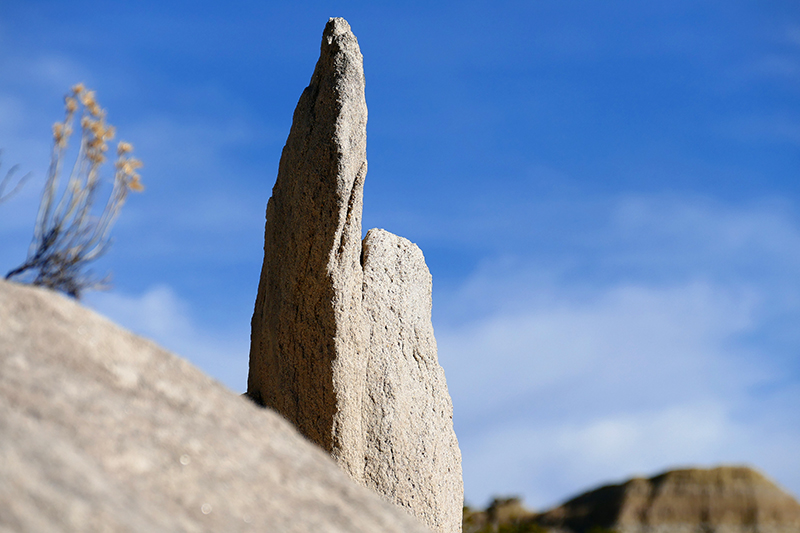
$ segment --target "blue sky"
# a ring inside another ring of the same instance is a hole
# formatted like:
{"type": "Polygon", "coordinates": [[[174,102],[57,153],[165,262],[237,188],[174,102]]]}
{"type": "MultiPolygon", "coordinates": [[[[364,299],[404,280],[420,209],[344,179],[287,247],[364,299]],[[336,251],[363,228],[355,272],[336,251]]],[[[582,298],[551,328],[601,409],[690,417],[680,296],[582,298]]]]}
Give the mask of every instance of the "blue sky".
{"type": "Polygon", "coordinates": [[[0,205],[0,271],[5,272],[24,261],[49,156],[51,124],[62,117],[62,96],[77,81],[95,89],[120,137],[135,145],[147,191],[130,198],[114,231],[114,246],[93,270],[113,273],[114,290],[87,295],[86,304],[177,352],[237,391],[245,390],[249,328],[262,257],[264,212],[295,105],[313,70],[325,21],[331,16],[347,17],[362,47],[367,82],[369,171],[365,188],[364,229],[381,226],[420,245],[434,277],[434,326],[454,405],[468,502],[483,506],[492,495],[518,494],[537,509],[599,484],[684,465],[751,463],[796,495],[800,494],[800,12],[797,1],[605,2],[546,0],[519,2],[60,2],[0,0],[0,145],[4,170],[16,162],[33,176],[20,194],[0,205]]]}

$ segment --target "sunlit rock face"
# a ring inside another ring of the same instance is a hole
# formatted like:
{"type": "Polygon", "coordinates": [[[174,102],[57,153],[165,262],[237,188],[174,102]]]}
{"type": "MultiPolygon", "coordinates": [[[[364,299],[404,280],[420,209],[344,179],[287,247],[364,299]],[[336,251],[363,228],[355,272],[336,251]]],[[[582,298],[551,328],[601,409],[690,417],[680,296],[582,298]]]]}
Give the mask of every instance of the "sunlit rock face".
{"type": "Polygon", "coordinates": [[[256,406],[232,392],[184,360],[123,329],[56,292],[0,281],[0,531],[28,532],[314,532],[424,532],[429,530],[408,514],[351,480],[329,456],[303,437],[277,413],[256,406]]]}
{"type": "Polygon", "coordinates": [[[577,497],[537,517],[536,523],[577,533],[581,533],[595,526],[610,528],[622,533],[800,533],[800,503],[761,474],[750,468],[727,466],[710,469],[690,469],[670,471],[648,479],[634,478],[622,484],[605,486],[577,497]]]}
{"type": "Polygon", "coordinates": [[[438,359],[431,321],[431,278],[421,251],[413,243],[382,230],[371,230],[362,243],[361,223],[363,188],[367,169],[366,152],[367,111],[364,90],[363,60],[357,40],[345,19],[330,19],[323,33],[320,57],[309,84],[299,99],[266,214],[265,252],[252,326],[248,395],[257,403],[276,409],[307,437],[332,455],[349,476],[405,509],[439,533],[460,532],[463,495],[460,454],[452,422],[452,404],[438,359]]]}
{"type": "Polygon", "coordinates": [[[325,28],[319,60],[308,87],[303,92],[296,108],[290,133],[282,153],[277,180],[267,205],[265,233],[265,253],[252,323],[248,394],[255,400],[277,410],[311,440],[333,455],[355,480],[363,480],[363,444],[360,412],[365,380],[366,354],[362,347],[361,308],[362,275],[360,262],[363,184],[366,173],[366,129],[367,111],[364,93],[363,61],[356,39],[344,19],[332,19],[325,28]]]}
{"type": "Polygon", "coordinates": [[[453,428],[452,416],[453,410],[443,370],[437,360],[437,348],[431,321],[432,278],[420,249],[408,240],[379,229],[370,229],[363,242],[363,293],[364,345],[367,356],[366,384],[362,408],[365,462],[364,483],[421,518],[436,531],[460,531],[463,500],[460,451],[453,428]]]}

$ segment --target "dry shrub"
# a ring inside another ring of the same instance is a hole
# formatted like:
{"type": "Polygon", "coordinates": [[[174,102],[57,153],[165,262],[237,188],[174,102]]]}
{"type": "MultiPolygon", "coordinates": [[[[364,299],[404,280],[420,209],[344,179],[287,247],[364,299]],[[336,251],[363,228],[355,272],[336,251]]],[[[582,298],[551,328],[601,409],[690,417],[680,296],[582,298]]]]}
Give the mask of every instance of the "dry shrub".
{"type": "Polygon", "coordinates": [[[118,142],[112,191],[101,214],[95,217],[92,209],[101,183],[99,173],[101,167],[106,160],[107,144],[114,136],[114,127],[106,123],[106,113],[96,101],[95,93],[78,83],[65,98],[65,121],[53,124],[53,146],[50,164],[34,229],[34,235],[27,259],[22,265],[7,274],[6,279],[18,278],[36,285],[60,291],[78,299],[86,289],[104,288],[105,280],[97,280],[85,270],[87,265],[107,251],[110,244],[109,234],[130,191],[140,191],[144,189],[136,170],[141,167],[141,162],[130,156],[133,147],[127,142],[118,142]],[[80,116],[80,144],[78,154],[60,198],[58,198],[60,177],[66,154],[67,143],[73,132],[73,126],[76,116],[80,116]]]}
{"type": "MultiPolygon", "coordinates": [[[[4,202],[19,191],[30,176],[30,173],[25,175],[17,181],[16,185],[8,192],[6,192],[7,187],[11,184],[14,177],[19,169],[19,165],[13,165],[8,171],[5,176],[0,182],[0,203],[4,202]]],[[[2,165],[2,150],[0,150],[0,168],[2,165]]]]}

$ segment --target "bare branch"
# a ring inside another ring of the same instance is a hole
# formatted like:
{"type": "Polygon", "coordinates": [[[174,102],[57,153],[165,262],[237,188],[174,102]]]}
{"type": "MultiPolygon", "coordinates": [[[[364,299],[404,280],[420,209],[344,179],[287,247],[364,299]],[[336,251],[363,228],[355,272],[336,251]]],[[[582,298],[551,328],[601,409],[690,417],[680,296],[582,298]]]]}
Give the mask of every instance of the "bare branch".
{"type": "MultiPolygon", "coordinates": [[[[19,168],[19,165],[14,165],[9,170],[4,178],[0,182],[0,203],[4,202],[20,191],[26,181],[30,178],[31,174],[29,172],[20,178],[10,192],[6,193],[5,192],[6,187],[10,184],[14,176],[17,172],[19,168]]],[[[2,166],[2,152],[0,149],[0,166],[2,166]]]]}

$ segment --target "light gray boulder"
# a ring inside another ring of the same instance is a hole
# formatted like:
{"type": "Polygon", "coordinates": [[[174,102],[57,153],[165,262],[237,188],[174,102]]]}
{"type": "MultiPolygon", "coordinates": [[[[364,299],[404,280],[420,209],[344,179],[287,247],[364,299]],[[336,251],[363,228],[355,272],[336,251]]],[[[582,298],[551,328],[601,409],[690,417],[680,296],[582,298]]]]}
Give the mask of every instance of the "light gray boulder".
{"type": "Polygon", "coordinates": [[[362,413],[364,422],[365,480],[367,486],[386,496],[393,502],[406,508],[436,531],[455,531],[461,528],[463,500],[461,457],[452,421],[453,409],[443,370],[438,363],[437,350],[431,319],[432,277],[425,263],[422,251],[412,242],[380,229],[371,229],[363,241],[363,309],[367,355],[366,385],[362,413]]]}
{"type": "Polygon", "coordinates": [[[271,410],[259,408],[210,378],[184,360],[124,330],[72,300],[46,290],[0,281],[0,531],[17,532],[224,532],[255,531],[286,532],[419,532],[429,531],[409,515],[351,480],[327,454],[301,436],[290,424],[271,410]]]}
{"type": "Polygon", "coordinates": [[[314,442],[330,453],[353,479],[373,489],[441,533],[460,532],[463,491],[460,454],[452,422],[452,405],[438,360],[431,321],[431,277],[420,250],[410,242],[381,230],[371,230],[361,246],[362,192],[366,170],[366,110],[362,57],[355,37],[344,19],[330,19],[323,34],[320,57],[310,83],[299,100],[266,214],[265,255],[253,317],[248,394],[257,403],[274,408],[314,442]]]}

